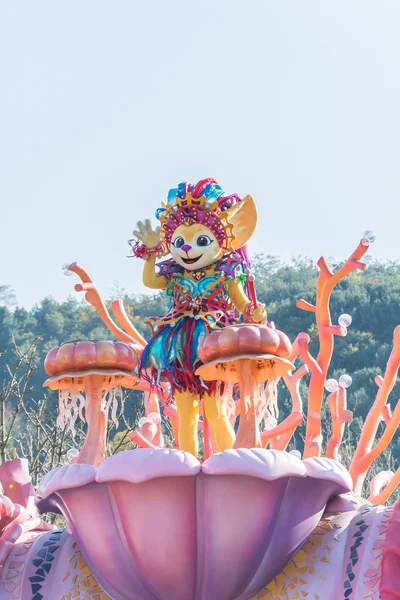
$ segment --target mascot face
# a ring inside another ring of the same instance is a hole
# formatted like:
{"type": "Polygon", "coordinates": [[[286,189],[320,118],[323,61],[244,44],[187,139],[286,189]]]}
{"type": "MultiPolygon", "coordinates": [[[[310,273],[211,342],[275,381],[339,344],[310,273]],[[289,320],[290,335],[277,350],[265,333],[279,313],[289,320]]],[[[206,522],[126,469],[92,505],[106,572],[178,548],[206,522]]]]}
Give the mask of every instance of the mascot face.
{"type": "Polygon", "coordinates": [[[196,223],[189,226],[181,225],[174,232],[169,249],[172,257],[177,263],[185,269],[192,271],[212,265],[222,257],[223,251],[220,247],[216,237],[212,231],[207,227],[196,223]]]}

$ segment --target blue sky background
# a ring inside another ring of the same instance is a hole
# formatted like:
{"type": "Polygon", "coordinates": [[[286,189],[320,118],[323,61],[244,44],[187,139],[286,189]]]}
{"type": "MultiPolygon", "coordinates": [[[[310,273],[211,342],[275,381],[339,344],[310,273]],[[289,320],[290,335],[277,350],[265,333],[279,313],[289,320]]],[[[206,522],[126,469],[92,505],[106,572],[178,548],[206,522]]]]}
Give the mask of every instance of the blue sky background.
{"type": "Polygon", "coordinates": [[[336,0],[332,3],[313,0],[229,0],[177,1],[91,0],[63,2],[24,0],[0,3],[0,268],[0,284],[11,284],[20,304],[29,307],[48,294],[62,300],[73,292],[74,279],[62,276],[61,264],[76,261],[86,266],[106,296],[115,280],[130,293],[142,291],[140,261],[126,259],[127,243],[137,220],[152,216],[169,189],[184,179],[194,182],[209,175],[216,178],[229,193],[253,194],[258,204],[261,222],[249,250],[279,255],[285,260],[300,253],[316,259],[322,254],[344,258],[353,249],[365,229],[374,229],[378,236],[372,252],[377,257],[400,260],[399,226],[400,168],[400,3],[396,0],[336,0]]]}

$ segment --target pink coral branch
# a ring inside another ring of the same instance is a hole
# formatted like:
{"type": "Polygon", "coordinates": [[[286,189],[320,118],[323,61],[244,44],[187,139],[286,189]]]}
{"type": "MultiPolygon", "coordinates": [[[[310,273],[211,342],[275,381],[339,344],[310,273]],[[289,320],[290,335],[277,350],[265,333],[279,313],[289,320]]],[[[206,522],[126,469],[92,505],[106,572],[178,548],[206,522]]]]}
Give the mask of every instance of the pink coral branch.
{"type": "MultiPolygon", "coordinates": [[[[159,402],[158,397],[154,392],[144,394],[144,401],[145,415],[147,418],[151,414],[158,416],[158,423],[152,423],[155,428],[155,432],[153,435],[154,428],[151,428],[151,437],[150,441],[158,447],[164,447],[164,441],[162,432],[161,427],[161,419],[160,406],[159,402]]],[[[148,439],[150,438],[146,435],[142,434],[148,439]]]]}
{"type": "Polygon", "coordinates": [[[278,425],[272,429],[262,432],[261,437],[263,445],[267,445],[269,441],[271,449],[285,450],[299,425],[303,422],[302,401],[300,394],[300,380],[309,372],[308,365],[302,365],[293,375],[285,375],[284,380],[292,399],[292,413],[278,425]]]}
{"type": "Polygon", "coordinates": [[[164,408],[163,412],[165,416],[169,418],[174,437],[176,446],[179,448],[179,420],[177,408],[175,404],[170,404],[164,408]]]}
{"type": "Polygon", "coordinates": [[[375,476],[371,482],[370,489],[371,493],[368,499],[368,501],[375,505],[379,505],[385,503],[400,484],[400,466],[395,473],[389,472],[388,471],[382,472],[375,476]]]}
{"type": "Polygon", "coordinates": [[[298,356],[299,352],[298,341],[303,337],[301,336],[308,335],[304,333],[300,333],[296,338],[293,343],[292,346],[292,350],[290,355],[288,358],[289,361],[293,363],[298,356]]]}
{"type": "Polygon", "coordinates": [[[130,440],[138,445],[139,447],[144,448],[156,449],[159,447],[155,445],[145,437],[142,433],[137,430],[132,431],[128,436],[130,440]]]}
{"type": "MultiPolygon", "coordinates": [[[[289,439],[286,445],[290,440],[294,433],[297,427],[302,423],[303,419],[302,413],[297,412],[293,411],[288,417],[274,428],[261,432],[261,438],[263,442],[263,445],[269,442],[274,440],[279,442],[278,438],[283,435],[289,433],[291,434],[289,439]]],[[[271,442],[271,448],[276,449],[284,450],[285,448],[277,447],[281,444],[274,444],[273,447],[271,442]]]]}

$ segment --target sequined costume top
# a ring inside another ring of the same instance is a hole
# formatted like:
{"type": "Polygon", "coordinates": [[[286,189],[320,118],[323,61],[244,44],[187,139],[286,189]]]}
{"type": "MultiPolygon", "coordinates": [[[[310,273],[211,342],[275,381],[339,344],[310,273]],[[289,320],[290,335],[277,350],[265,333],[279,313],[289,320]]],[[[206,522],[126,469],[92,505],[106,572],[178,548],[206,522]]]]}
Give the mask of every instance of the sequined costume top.
{"type": "Polygon", "coordinates": [[[232,324],[237,322],[237,316],[227,290],[227,284],[229,279],[242,276],[236,271],[241,272],[240,256],[231,253],[210,268],[197,271],[187,272],[172,259],[159,264],[160,269],[159,274],[169,279],[169,286],[166,293],[171,297],[170,310],[166,315],[147,319],[146,322],[150,324],[155,333],[159,327],[166,325],[173,327],[181,317],[188,317],[197,320],[201,319],[212,329],[232,324]]]}
{"type": "Polygon", "coordinates": [[[155,383],[161,379],[168,380],[173,389],[187,390],[201,394],[204,390],[204,384],[194,373],[200,363],[197,351],[200,341],[210,330],[236,324],[242,320],[234,306],[228,292],[228,282],[233,279],[244,279],[240,255],[233,253],[223,257],[221,260],[207,268],[189,272],[171,259],[159,264],[159,275],[166,277],[169,283],[167,293],[171,298],[170,309],[166,315],[150,318],[145,321],[152,327],[153,335],[143,352],[140,363],[141,374],[155,383]]]}

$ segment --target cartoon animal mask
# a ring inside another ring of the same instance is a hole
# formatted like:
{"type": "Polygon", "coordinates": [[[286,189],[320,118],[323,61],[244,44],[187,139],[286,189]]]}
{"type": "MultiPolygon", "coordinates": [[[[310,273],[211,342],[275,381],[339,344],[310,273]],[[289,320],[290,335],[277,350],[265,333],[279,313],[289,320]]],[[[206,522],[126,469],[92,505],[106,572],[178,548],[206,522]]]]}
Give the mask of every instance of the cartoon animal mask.
{"type": "Polygon", "coordinates": [[[194,270],[211,265],[222,257],[225,253],[237,250],[245,245],[254,233],[257,223],[257,209],[253,198],[249,195],[241,199],[236,194],[225,196],[223,190],[215,180],[209,178],[201,181],[194,186],[186,182],[181,184],[175,189],[170,190],[167,204],[162,206],[156,213],[161,223],[162,240],[176,262],[187,270],[194,270]]]}

